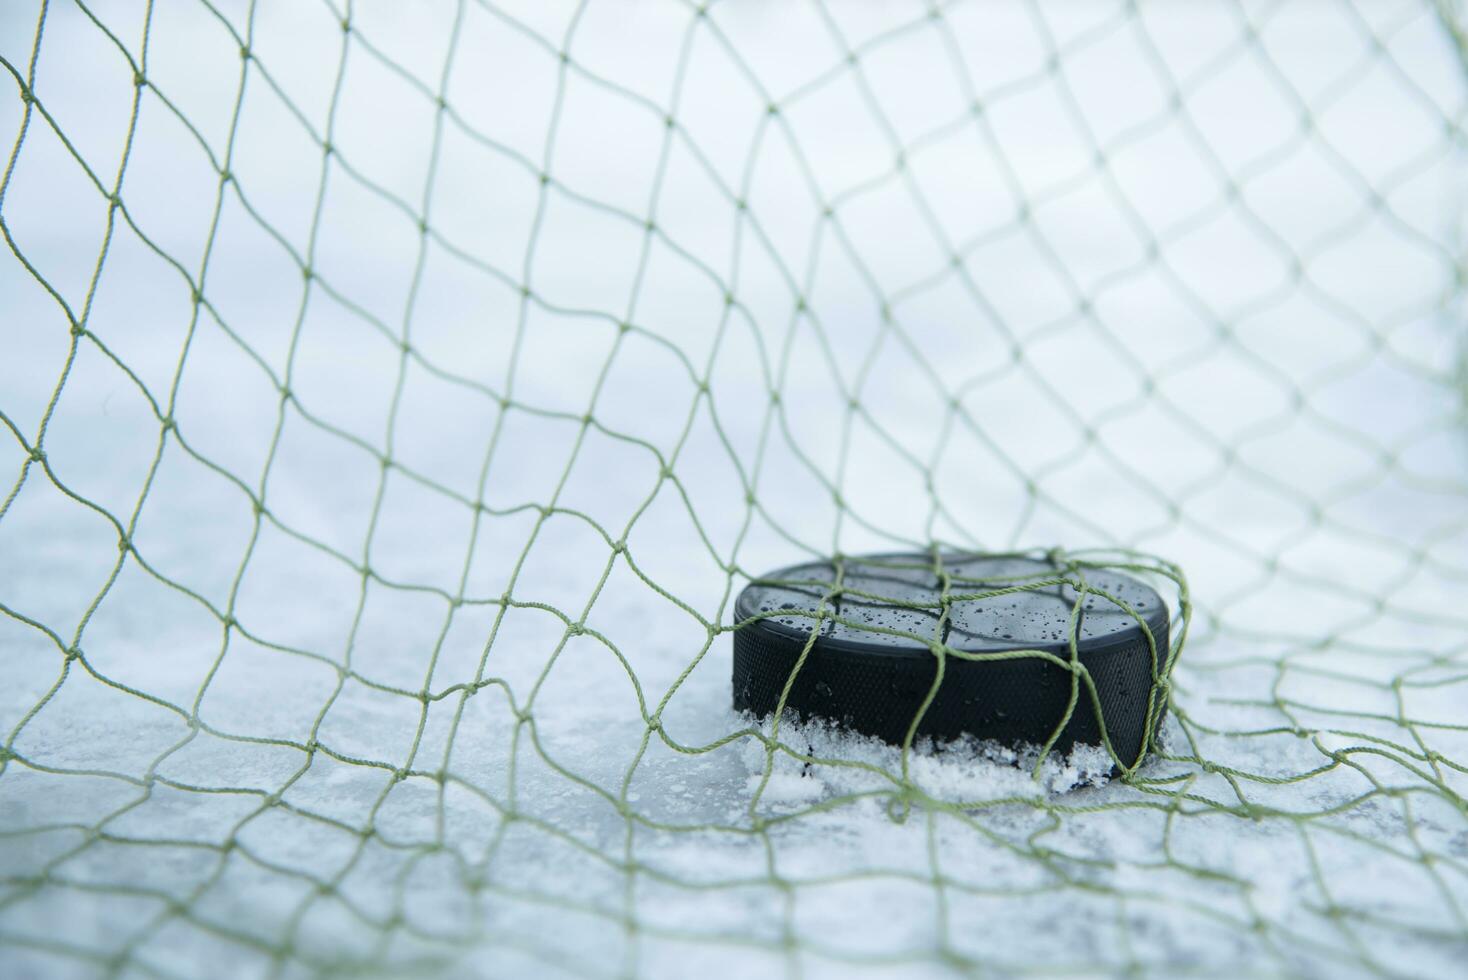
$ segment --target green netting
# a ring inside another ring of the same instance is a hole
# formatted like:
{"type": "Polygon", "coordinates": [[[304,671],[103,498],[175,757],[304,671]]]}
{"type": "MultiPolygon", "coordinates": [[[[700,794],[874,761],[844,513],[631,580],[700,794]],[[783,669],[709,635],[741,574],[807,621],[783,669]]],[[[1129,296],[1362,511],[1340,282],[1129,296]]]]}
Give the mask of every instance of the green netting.
{"type": "Polygon", "coordinates": [[[0,971],[10,975],[827,975],[1101,974],[1443,975],[1468,956],[1468,613],[1468,456],[1463,443],[1463,32],[1452,3],[667,4],[43,2],[0,9],[1,126],[14,133],[0,183],[1,465],[14,475],[0,509],[0,971]],[[1109,783],[1078,762],[992,747],[879,746],[816,726],[733,716],[727,686],[731,599],[749,579],[796,560],[893,549],[1045,550],[1082,591],[1087,568],[1121,568],[1159,585],[1175,616],[1155,677],[1172,698],[1157,753],[1109,783]]]}

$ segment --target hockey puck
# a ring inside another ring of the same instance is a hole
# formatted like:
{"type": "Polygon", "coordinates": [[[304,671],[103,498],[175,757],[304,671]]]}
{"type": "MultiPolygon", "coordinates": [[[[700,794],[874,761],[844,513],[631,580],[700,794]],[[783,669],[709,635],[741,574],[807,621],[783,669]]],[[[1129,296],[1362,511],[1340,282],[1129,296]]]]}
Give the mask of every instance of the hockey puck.
{"type": "Polygon", "coordinates": [[[1052,751],[1066,752],[1076,745],[1103,745],[1103,729],[1120,764],[1128,769],[1141,762],[1164,715],[1169,613],[1157,591],[1130,575],[1085,563],[1030,555],[977,555],[912,553],[851,557],[792,566],[751,582],[737,598],[733,651],[733,707],[764,717],[776,712],[788,685],[783,710],[803,718],[821,718],[860,733],[902,745],[917,719],[914,737],[946,741],[968,736],[1015,746],[1051,744],[1052,751]],[[942,655],[942,682],[932,691],[942,655]]]}

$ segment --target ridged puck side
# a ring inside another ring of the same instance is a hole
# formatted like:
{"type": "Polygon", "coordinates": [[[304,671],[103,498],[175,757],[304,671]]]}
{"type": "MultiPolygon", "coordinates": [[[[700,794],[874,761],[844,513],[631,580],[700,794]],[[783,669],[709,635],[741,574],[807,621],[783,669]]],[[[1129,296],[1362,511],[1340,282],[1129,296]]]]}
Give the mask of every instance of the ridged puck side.
{"type": "MultiPolygon", "coordinates": [[[[1009,555],[939,555],[916,553],[869,556],[791,566],[750,583],[736,600],[732,681],[734,708],[763,717],[773,713],[814,628],[820,630],[790,688],[785,710],[799,716],[821,718],[894,744],[901,743],[932,686],[939,661],[929,643],[937,639],[953,650],[977,655],[1039,650],[1069,662],[1072,628],[1079,659],[1092,678],[1112,747],[1123,762],[1133,766],[1146,746],[1146,720],[1152,702],[1154,734],[1166,709],[1165,698],[1154,687],[1154,655],[1142,622],[1152,634],[1159,671],[1167,656],[1169,615],[1157,591],[1129,575],[1107,569],[1064,567],[1044,558],[1009,555]],[[1055,580],[1066,577],[1087,583],[1088,594],[1055,580]],[[943,576],[948,583],[948,615],[944,618],[943,576]],[[1132,607],[1135,617],[1111,598],[1132,607]]],[[[1033,654],[976,662],[946,655],[943,682],[917,727],[916,735],[947,741],[966,735],[1013,744],[1044,744],[1063,719],[1072,694],[1072,673],[1067,667],[1033,654]]],[[[1096,708],[1084,683],[1074,708],[1052,749],[1103,744],[1096,708]]]]}

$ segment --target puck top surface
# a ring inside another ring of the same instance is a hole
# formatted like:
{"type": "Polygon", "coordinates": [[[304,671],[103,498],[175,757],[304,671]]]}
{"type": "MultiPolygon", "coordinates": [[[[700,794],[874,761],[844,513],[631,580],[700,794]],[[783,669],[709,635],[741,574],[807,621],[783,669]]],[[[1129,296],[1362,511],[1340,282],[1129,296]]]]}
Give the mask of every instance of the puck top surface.
{"type": "Polygon", "coordinates": [[[1080,604],[1076,630],[1078,647],[1092,651],[1138,639],[1143,632],[1136,618],[1110,599],[1093,592],[1084,595],[1058,578],[1083,579],[1088,587],[1128,604],[1156,636],[1165,636],[1167,608],[1157,591],[1128,575],[1102,569],[1079,569],[1028,556],[960,555],[895,554],[845,558],[839,562],[840,589],[833,594],[838,576],[838,562],[818,561],[790,567],[755,580],[739,595],[734,612],[740,621],[761,615],[760,627],[802,641],[819,625],[821,646],[858,646],[874,653],[928,655],[928,642],[937,639],[960,651],[979,653],[1034,648],[1059,653],[1069,650],[1072,611],[1080,604]],[[950,613],[943,621],[943,574],[947,577],[950,613]],[[817,619],[823,603],[828,619],[817,619]],[[1009,588],[1018,591],[984,595],[1009,588]]]}

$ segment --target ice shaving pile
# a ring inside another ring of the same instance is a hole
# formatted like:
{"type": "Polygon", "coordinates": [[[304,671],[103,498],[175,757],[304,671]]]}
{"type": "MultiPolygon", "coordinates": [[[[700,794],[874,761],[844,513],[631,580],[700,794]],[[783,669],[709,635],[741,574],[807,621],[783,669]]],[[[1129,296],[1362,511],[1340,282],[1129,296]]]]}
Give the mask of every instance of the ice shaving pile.
{"type": "MultiPolygon", "coordinates": [[[[758,721],[747,715],[741,720],[758,725],[762,737],[805,752],[802,758],[783,750],[767,751],[768,742],[750,738],[742,744],[740,757],[750,774],[746,784],[749,793],[776,811],[789,810],[845,795],[901,792],[901,785],[893,779],[903,773],[903,748],[844,729],[823,719],[782,719],[776,734],[773,719],[758,721]]],[[[968,737],[937,743],[928,737],[915,740],[906,759],[907,781],[920,797],[952,805],[990,805],[1004,801],[1033,799],[1083,788],[1104,786],[1109,780],[1115,763],[1104,747],[1078,744],[1067,753],[1052,752],[1040,760],[1041,748],[1035,745],[1009,746],[996,741],[968,737]]]]}

